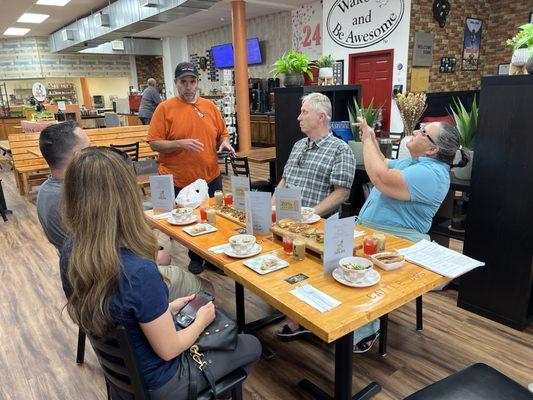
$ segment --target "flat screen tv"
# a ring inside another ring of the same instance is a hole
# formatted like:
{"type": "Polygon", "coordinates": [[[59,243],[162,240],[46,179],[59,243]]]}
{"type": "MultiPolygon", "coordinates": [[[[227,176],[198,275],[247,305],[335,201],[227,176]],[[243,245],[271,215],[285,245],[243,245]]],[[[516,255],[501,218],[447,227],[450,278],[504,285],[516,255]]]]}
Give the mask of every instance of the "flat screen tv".
{"type": "MultiPolygon", "coordinates": [[[[234,52],[233,47],[231,43],[228,43],[221,45],[211,47],[214,62],[216,68],[229,68],[234,66],[234,52]]],[[[248,65],[259,64],[263,62],[258,38],[247,39],[247,61],[248,65]]]]}

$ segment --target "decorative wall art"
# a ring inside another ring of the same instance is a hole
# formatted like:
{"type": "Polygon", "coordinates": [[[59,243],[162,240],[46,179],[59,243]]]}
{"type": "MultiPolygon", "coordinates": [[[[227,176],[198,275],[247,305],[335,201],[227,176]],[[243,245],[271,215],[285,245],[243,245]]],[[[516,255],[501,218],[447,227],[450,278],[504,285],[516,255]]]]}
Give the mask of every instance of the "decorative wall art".
{"type": "Polygon", "coordinates": [[[462,70],[467,71],[473,71],[478,69],[480,54],[480,47],[482,31],[483,21],[479,19],[471,18],[466,18],[465,26],[463,50],[462,65],[462,70]]]}
{"type": "Polygon", "coordinates": [[[344,81],[344,60],[337,60],[333,65],[333,69],[334,85],[343,85],[344,81]]]}
{"type": "Polygon", "coordinates": [[[439,70],[442,73],[454,73],[455,71],[456,62],[456,58],[454,57],[442,57],[441,60],[439,70]]]}

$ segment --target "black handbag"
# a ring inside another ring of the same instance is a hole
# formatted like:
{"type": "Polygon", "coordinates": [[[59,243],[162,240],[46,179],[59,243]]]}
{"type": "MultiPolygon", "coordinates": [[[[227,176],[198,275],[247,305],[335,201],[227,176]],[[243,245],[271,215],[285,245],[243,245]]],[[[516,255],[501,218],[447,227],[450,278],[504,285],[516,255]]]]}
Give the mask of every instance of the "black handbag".
{"type": "Polygon", "coordinates": [[[208,356],[208,351],[232,351],[236,349],[238,331],[236,322],[232,319],[222,310],[215,308],[215,319],[199,336],[195,344],[182,354],[182,363],[189,368],[189,400],[197,400],[197,377],[198,372],[202,373],[211,387],[211,392],[214,400],[217,396],[214,377],[209,367],[208,356]]]}

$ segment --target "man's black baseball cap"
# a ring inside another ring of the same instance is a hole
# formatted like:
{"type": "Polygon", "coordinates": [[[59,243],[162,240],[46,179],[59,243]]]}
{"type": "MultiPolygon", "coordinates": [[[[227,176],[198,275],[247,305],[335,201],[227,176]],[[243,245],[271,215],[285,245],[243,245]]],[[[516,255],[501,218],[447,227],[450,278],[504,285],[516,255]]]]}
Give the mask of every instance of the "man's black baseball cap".
{"type": "Polygon", "coordinates": [[[185,76],[193,76],[197,78],[199,77],[198,69],[196,67],[193,63],[187,62],[183,62],[178,64],[175,70],[175,79],[179,79],[185,76]]]}

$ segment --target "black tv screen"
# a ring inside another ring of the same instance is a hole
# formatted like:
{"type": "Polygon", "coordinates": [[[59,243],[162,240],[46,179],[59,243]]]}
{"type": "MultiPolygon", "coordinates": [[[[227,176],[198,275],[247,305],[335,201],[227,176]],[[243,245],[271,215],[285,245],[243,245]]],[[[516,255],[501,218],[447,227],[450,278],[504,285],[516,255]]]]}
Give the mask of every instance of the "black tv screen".
{"type": "MultiPolygon", "coordinates": [[[[234,66],[234,52],[233,47],[231,43],[228,43],[221,45],[211,47],[214,62],[216,68],[228,68],[234,66]]],[[[247,39],[247,61],[248,65],[259,64],[263,62],[258,38],[247,39]]]]}

